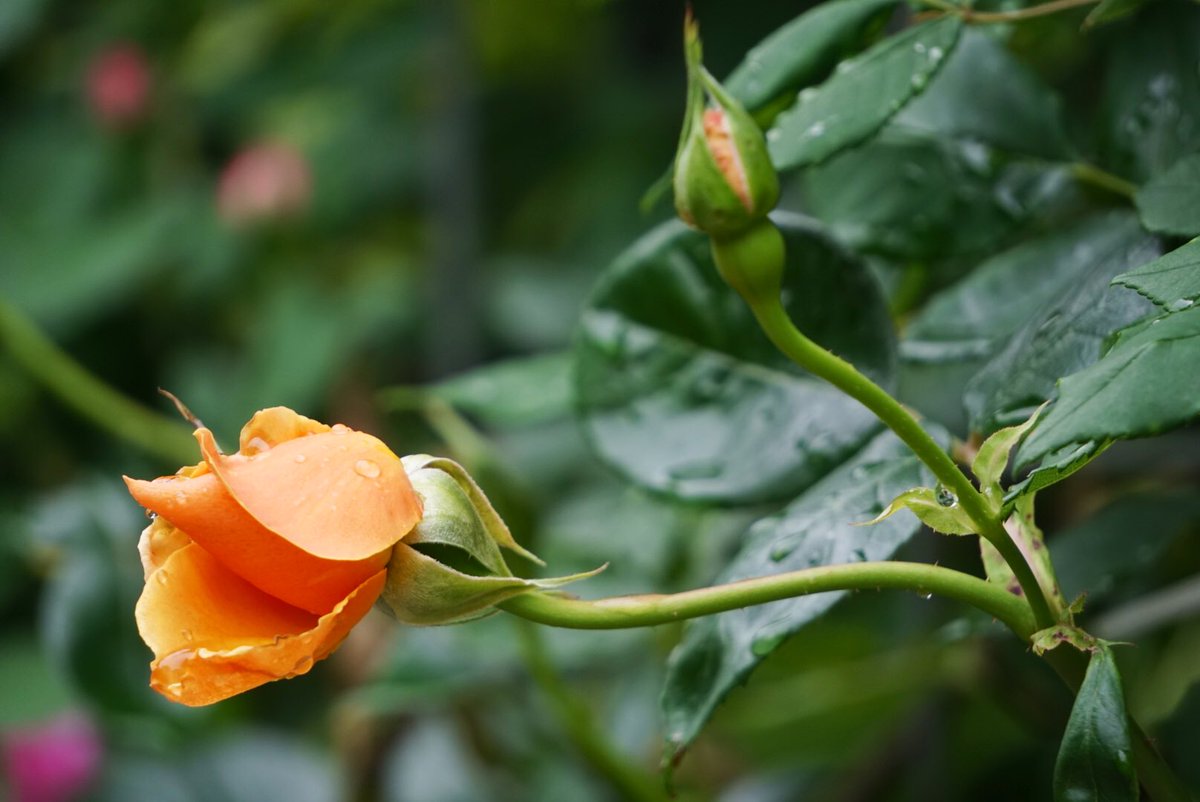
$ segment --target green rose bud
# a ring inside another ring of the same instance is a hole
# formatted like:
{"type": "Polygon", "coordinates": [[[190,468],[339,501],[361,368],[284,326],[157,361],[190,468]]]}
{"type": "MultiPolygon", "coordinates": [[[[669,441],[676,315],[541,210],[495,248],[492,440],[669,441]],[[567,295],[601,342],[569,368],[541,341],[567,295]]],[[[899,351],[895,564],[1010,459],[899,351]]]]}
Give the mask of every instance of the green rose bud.
{"type": "Polygon", "coordinates": [[[685,222],[718,240],[741,235],[765,217],[779,199],[779,181],[770,160],[762,131],[742,105],[725,90],[702,65],[698,26],[689,14],[685,22],[685,51],[689,80],[687,107],[674,167],[674,189],[677,212],[685,222]]]}
{"type": "Polygon", "coordinates": [[[461,466],[451,460],[424,455],[412,455],[401,459],[413,488],[422,501],[423,514],[419,523],[394,546],[388,566],[386,583],[376,605],[400,622],[411,625],[439,625],[467,621],[494,613],[498,604],[519,594],[555,589],[563,585],[593,575],[595,571],[565,577],[530,579],[513,576],[500,549],[515,553],[541,565],[541,560],[519,546],[480,488],[461,466]]]}

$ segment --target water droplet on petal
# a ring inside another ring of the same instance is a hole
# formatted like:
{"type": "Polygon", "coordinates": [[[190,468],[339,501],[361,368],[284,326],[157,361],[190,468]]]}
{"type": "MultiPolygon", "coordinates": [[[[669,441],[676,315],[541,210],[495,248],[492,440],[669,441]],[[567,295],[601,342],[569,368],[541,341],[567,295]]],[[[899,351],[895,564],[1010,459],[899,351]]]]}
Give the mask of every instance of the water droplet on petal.
{"type": "Polygon", "coordinates": [[[333,434],[342,435],[347,434],[350,430],[346,425],[338,423],[340,424],[335,424],[331,427],[331,431],[333,434]]]}
{"type": "Polygon", "coordinates": [[[269,451],[271,445],[260,437],[255,437],[248,441],[243,451],[245,455],[250,456],[269,451]]]}
{"type": "Polygon", "coordinates": [[[366,478],[375,478],[379,476],[381,472],[379,465],[373,461],[364,459],[360,459],[355,463],[354,468],[355,473],[366,478]]]}
{"type": "Polygon", "coordinates": [[[302,463],[306,461],[306,456],[303,454],[298,454],[294,456],[294,462],[298,463],[302,463]]]}
{"type": "Polygon", "coordinates": [[[193,639],[193,635],[191,631],[187,629],[183,629],[180,634],[182,638],[185,642],[191,642],[193,639]]]}

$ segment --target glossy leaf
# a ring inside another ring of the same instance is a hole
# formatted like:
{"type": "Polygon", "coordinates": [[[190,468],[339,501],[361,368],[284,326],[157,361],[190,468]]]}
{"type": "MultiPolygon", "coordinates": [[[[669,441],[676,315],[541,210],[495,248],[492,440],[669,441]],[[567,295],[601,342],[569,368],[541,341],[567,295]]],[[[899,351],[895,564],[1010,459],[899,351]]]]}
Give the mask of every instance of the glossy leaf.
{"type": "MultiPolygon", "coordinates": [[[[750,529],[740,550],[715,582],[723,582],[802,569],[820,565],[887,559],[920,528],[915,517],[900,514],[869,527],[855,525],[875,515],[901,491],[932,480],[915,457],[889,432],[876,436],[864,449],[777,514],[757,521],[750,529]]],[[[682,641],[671,654],[662,702],[666,719],[668,751],[677,753],[689,744],[728,693],[745,679],[784,639],[830,608],[844,593],[822,593],[734,611],[697,620],[688,625],[682,641]]]]}
{"type": "Polygon", "coordinates": [[[725,88],[749,109],[756,110],[787,93],[794,92],[823,78],[841,58],[856,49],[885,10],[896,6],[896,0],[835,0],[814,7],[778,29],[748,51],[744,59],[724,82],[725,88]]]}
{"type": "Polygon", "coordinates": [[[497,426],[524,426],[567,417],[571,410],[571,395],[570,376],[571,357],[569,353],[550,353],[529,357],[521,357],[493,363],[452,377],[426,388],[428,392],[486,423],[497,426]]]}
{"type": "Polygon", "coordinates": [[[1142,232],[1133,216],[1117,214],[1107,217],[1108,229],[1079,246],[1089,251],[1089,258],[1072,259],[1078,268],[1061,294],[1037,308],[1011,340],[970,382],[964,399],[974,430],[985,432],[1026,419],[1034,409],[1052,395],[1057,379],[1095,363],[1108,336],[1146,315],[1152,307],[1145,299],[1121,287],[1108,287],[1113,276],[1158,255],[1156,242],[1142,232]]]}
{"type": "Polygon", "coordinates": [[[1137,802],[1139,795],[1136,773],[1132,760],[1132,742],[1120,676],[1110,650],[1105,644],[1099,644],[1090,659],[1086,675],[1075,701],[1060,748],[1054,771],[1054,794],[1056,802],[1137,802]]]}
{"type": "MultiPolygon", "coordinates": [[[[773,347],[759,329],[743,301],[719,279],[704,236],[671,222],[646,235],[611,267],[584,312],[577,341],[576,394],[585,432],[599,457],[643,486],[683,498],[736,503],[785,498],[813,484],[837,465],[854,455],[880,426],[867,411],[837,391],[797,369],[773,347]]],[[[784,297],[790,316],[807,335],[850,361],[885,385],[891,385],[894,355],[888,315],[878,287],[861,262],[834,245],[815,225],[795,216],[779,217],[788,247],[784,297]]]]}
{"type": "Polygon", "coordinates": [[[856,145],[871,136],[908,101],[925,89],[956,43],[962,28],[961,19],[953,15],[914,26],[879,43],[861,55],[841,63],[832,77],[818,87],[801,91],[797,104],[780,116],[767,136],[773,163],[782,170],[818,163],[843,149],[856,145]]]}
{"type": "Polygon", "coordinates": [[[1003,347],[1006,340],[1042,313],[1042,309],[1068,296],[1067,289],[1076,285],[1095,265],[1113,252],[1143,239],[1126,214],[1095,216],[1061,231],[1029,241],[986,260],[962,280],[935,295],[906,328],[900,350],[906,360],[932,362],[987,357],[1003,347]]]}
{"type": "Polygon", "coordinates": [[[1060,100],[1038,75],[1010,54],[1002,40],[991,32],[977,28],[967,28],[943,67],[932,80],[927,90],[907,104],[889,124],[894,126],[924,131],[938,136],[982,142],[1004,151],[1062,160],[1070,150],[1063,126],[1060,100]]]}
{"type": "Polygon", "coordinates": [[[1194,307],[1135,325],[1121,332],[1113,347],[1098,362],[1062,380],[1056,400],[1022,446],[1019,456],[1025,462],[1072,444],[1152,435],[1185,424],[1200,414],[1200,373],[1195,368],[1200,358],[1200,307],[1194,307]]]}
{"type": "Polygon", "coordinates": [[[838,239],[855,250],[896,259],[934,260],[957,254],[986,253],[1015,228],[1026,209],[1011,209],[1003,202],[998,186],[1004,179],[1004,173],[979,162],[979,146],[935,139],[926,132],[887,127],[875,139],[806,170],[801,179],[806,208],[829,226],[838,239]]]}
{"type": "Polygon", "coordinates": [[[1158,305],[1171,309],[1186,306],[1200,297],[1200,239],[1196,239],[1148,263],[1114,278],[1113,283],[1135,290],[1158,305]]]}
{"type": "Polygon", "coordinates": [[[1194,236],[1200,233],[1200,154],[1194,154],[1180,160],[1138,190],[1135,201],[1143,225],[1149,230],[1160,233],[1182,236],[1194,236]]]}
{"type": "Polygon", "coordinates": [[[1105,80],[1099,124],[1102,150],[1100,164],[1117,175],[1140,183],[1164,171],[1181,158],[1200,149],[1200,72],[1195,68],[1200,61],[1200,9],[1193,4],[1156,3],[1143,9],[1137,18],[1121,26],[1118,36],[1113,37],[1104,72],[1105,80]]]}

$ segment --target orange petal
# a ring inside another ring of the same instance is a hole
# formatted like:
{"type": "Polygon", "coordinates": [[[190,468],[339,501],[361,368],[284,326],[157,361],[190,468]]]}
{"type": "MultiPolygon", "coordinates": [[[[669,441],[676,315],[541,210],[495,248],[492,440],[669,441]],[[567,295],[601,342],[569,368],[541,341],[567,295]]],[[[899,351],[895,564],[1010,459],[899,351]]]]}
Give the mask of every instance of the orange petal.
{"type": "Polygon", "coordinates": [[[411,530],[421,518],[421,505],[399,458],[375,437],[341,427],[287,441],[252,456],[220,454],[210,430],[199,428],[195,433],[206,462],[240,505],[264,526],[310,554],[329,560],[360,560],[383,554],[411,530]]]}
{"type": "MultiPolygon", "coordinates": [[[[222,562],[229,569],[261,590],[283,601],[316,614],[326,613],[355,588],[385,565],[388,557],[387,551],[359,560],[333,561],[314,556],[264,526],[234,500],[215,473],[210,472],[191,478],[184,476],[163,477],[152,481],[125,479],[130,492],[139,503],[176,527],[222,562]]],[[[288,486],[285,482],[280,492],[283,496],[288,486]]]]}
{"type": "Polygon", "coordinates": [[[257,411],[242,429],[239,440],[239,454],[251,455],[265,451],[286,441],[309,435],[331,431],[329,426],[301,415],[286,407],[273,407],[257,411]]]}
{"type": "Polygon", "coordinates": [[[380,570],[351,592],[326,615],[318,617],[272,598],[232,573],[201,547],[193,543],[173,553],[147,583],[137,604],[136,617],[141,636],[156,656],[151,665],[151,686],[171,700],[193,706],[213,703],[273,680],[303,674],[337,647],[353,625],[365,615],[382,589],[386,573],[380,570]]]}
{"type": "Polygon", "coordinates": [[[151,574],[163,565],[170,555],[191,542],[188,536],[162,516],[158,516],[143,531],[139,540],[138,549],[144,571],[144,577],[148,579],[151,574]]]}

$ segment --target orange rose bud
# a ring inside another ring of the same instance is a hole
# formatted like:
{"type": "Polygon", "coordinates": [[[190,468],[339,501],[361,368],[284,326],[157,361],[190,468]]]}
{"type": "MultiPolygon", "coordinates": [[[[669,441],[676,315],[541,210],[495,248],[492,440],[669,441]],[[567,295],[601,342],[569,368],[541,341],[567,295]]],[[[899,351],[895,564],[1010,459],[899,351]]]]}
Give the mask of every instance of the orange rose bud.
{"type": "Polygon", "coordinates": [[[259,411],[243,428],[237,454],[221,454],[209,429],[196,430],[203,462],[150,482],[125,478],[132,496],[157,517],[144,532],[139,545],[147,582],[136,608],[138,629],[155,656],[151,664],[151,686],[174,701],[190,705],[207,705],[274,680],[306,673],[316,661],[329,655],[381,594],[393,546],[414,529],[422,516],[422,505],[399,458],[378,439],[339,425],[330,427],[281,407],[259,411]]]}

